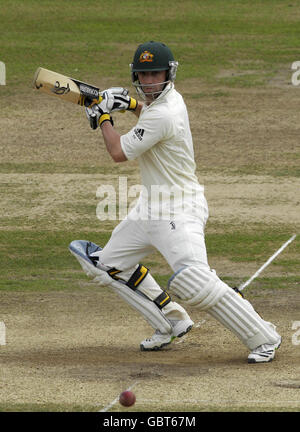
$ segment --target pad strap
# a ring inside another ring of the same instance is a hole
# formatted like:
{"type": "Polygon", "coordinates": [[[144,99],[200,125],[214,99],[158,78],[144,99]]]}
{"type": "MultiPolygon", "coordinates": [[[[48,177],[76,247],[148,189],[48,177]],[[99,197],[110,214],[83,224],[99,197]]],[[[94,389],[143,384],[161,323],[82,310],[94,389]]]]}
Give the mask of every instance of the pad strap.
{"type": "Polygon", "coordinates": [[[233,290],[240,295],[240,297],[244,298],[244,296],[242,292],[236,287],[232,287],[233,290]]]}
{"type": "Polygon", "coordinates": [[[116,275],[122,272],[120,271],[122,270],[117,270],[116,268],[109,268],[111,269],[107,270],[107,272],[113,279],[117,280],[121,279],[116,275]]]}
{"type": "Polygon", "coordinates": [[[113,279],[119,281],[121,281],[130,288],[135,291],[148,274],[149,270],[149,269],[144,266],[140,264],[139,264],[137,268],[126,283],[124,279],[123,279],[118,276],[122,271],[117,269],[113,267],[108,270],[106,270],[107,274],[113,279]]]}
{"type": "Polygon", "coordinates": [[[126,284],[127,286],[135,291],[148,274],[149,270],[149,269],[144,266],[140,264],[139,264],[137,268],[133,274],[131,276],[126,284]]]}
{"type": "MultiPolygon", "coordinates": [[[[126,285],[130,288],[135,291],[148,274],[149,270],[144,266],[140,264],[139,264],[137,268],[126,283],[126,285]]],[[[123,271],[117,269],[113,267],[108,270],[107,271],[108,275],[114,280],[118,280],[122,279],[117,275],[123,271]]]]}
{"type": "Polygon", "coordinates": [[[157,298],[153,300],[156,305],[157,305],[159,309],[161,309],[171,302],[171,298],[167,292],[165,291],[163,291],[157,298]]]}

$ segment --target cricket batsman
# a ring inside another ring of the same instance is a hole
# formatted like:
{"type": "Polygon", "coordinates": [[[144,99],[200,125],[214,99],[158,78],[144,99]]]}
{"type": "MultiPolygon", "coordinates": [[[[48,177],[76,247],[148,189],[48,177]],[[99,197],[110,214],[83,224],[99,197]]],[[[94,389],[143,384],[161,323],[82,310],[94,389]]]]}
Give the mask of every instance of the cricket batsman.
{"type": "Polygon", "coordinates": [[[100,285],[110,287],[141,314],[154,329],[154,334],[140,343],[141,350],[158,350],[171,343],[174,338],[185,334],[193,327],[193,322],[184,308],[170,298],[173,294],[185,304],[206,312],[234,333],[249,350],[248,363],[270,362],[274,357],[275,351],[280,345],[281,338],[273,324],[264,320],[241,294],[224,283],[209,266],[207,257],[204,232],[208,214],[208,209],[203,186],[199,184],[195,173],[196,167],[194,158],[193,143],[186,106],[182,97],[175,89],[174,84],[178,65],[170,49],[163,43],[151,41],[138,45],[131,66],[131,78],[140,100],[129,97],[127,89],[116,87],[103,91],[103,100],[85,111],[91,124],[100,128],[108,152],[116,163],[137,159],[140,169],[142,188],[137,204],[112,232],[110,239],[103,248],[89,241],[75,240],[70,245],[70,250],[78,260],[87,274],[94,277],[100,285]],[[143,259],[157,249],[166,260],[174,272],[168,283],[167,292],[159,286],[143,263],[143,259]],[[127,133],[121,136],[113,125],[111,112],[129,110],[137,117],[137,124],[127,133]]]}

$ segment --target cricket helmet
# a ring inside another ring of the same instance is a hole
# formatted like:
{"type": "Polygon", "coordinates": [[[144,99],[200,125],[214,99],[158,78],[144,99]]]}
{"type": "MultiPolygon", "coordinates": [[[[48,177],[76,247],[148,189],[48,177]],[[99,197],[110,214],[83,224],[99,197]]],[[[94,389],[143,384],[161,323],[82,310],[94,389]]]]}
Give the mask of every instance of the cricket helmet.
{"type": "Polygon", "coordinates": [[[160,84],[165,84],[165,86],[170,82],[174,82],[176,75],[178,64],[175,60],[171,50],[164,43],[152,41],[149,41],[138,46],[138,47],[134,55],[133,61],[130,66],[133,85],[135,86],[139,94],[143,93],[142,91],[142,87],[139,82],[138,77],[138,72],[156,71],[160,71],[167,70],[166,81],[160,84]]]}

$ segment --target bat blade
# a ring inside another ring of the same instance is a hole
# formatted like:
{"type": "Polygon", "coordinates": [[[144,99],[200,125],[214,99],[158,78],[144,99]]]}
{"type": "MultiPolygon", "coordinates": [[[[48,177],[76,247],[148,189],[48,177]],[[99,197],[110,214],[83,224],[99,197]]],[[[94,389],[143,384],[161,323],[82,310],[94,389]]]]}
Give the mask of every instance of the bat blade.
{"type": "Polygon", "coordinates": [[[47,69],[39,67],[35,73],[33,84],[34,88],[49,95],[55,96],[63,100],[83,106],[89,105],[94,101],[101,101],[101,94],[99,88],[81,81],[77,80],[47,69]]]}

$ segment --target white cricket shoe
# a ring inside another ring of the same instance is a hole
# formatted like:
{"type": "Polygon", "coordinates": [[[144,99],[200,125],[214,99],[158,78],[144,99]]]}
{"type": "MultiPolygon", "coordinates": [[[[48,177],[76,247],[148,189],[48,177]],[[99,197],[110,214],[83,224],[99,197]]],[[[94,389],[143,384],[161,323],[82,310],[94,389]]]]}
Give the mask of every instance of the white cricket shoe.
{"type": "Polygon", "coordinates": [[[275,351],[280,347],[281,343],[281,337],[279,337],[279,339],[277,343],[273,344],[265,344],[261,345],[253,350],[249,355],[248,358],[248,363],[263,363],[272,361],[275,356],[275,351]]]}
{"type": "Polygon", "coordinates": [[[191,330],[194,324],[194,323],[189,317],[188,319],[175,321],[170,319],[170,321],[172,325],[172,333],[174,337],[181,337],[187,333],[191,330]]]}
{"type": "Polygon", "coordinates": [[[194,323],[191,319],[186,319],[188,320],[171,321],[173,330],[171,334],[163,334],[158,330],[156,330],[152,337],[146,339],[141,342],[140,347],[141,351],[156,351],[161,349],[165,346],[169,344],[177,337],[181,337],[185,334],[191,330],[194,323]]]}
{"type": "Polygon", "coordinates": [[[176,337],[171,334],[163,334],[158,330],[156,330],[152,337],[148,338],[147,338],[141,342],[140,347],[141,351],[156,351],[171,343],[173,341],[172,340],[176,337]]]}

